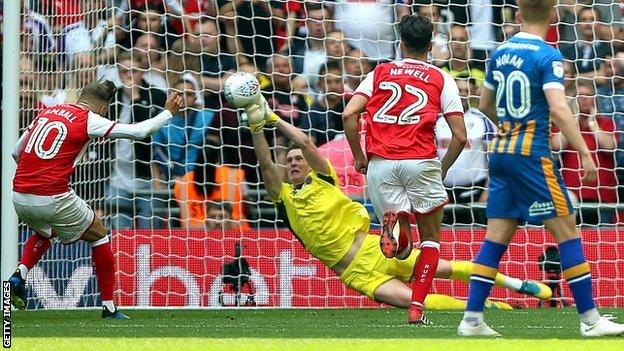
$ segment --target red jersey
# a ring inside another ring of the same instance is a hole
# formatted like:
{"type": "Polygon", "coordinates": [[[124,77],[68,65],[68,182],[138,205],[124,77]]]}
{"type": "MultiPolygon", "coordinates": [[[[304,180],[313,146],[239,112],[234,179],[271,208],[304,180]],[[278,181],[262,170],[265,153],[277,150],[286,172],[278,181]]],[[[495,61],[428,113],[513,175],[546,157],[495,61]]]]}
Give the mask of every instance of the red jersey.
{"type": "Polygon", "coordinates": [[[424,62],[410,59],[381,64],[365,78],[355,92],[368,98],[366,124],[366,154],[369,159],[374,155],[389,159],[437,159],[437,150],[435,140],[436,119],[441,114],[445,116],[456,115],[463,116],[463,110],[457,85],[449,74],[434,66],[424,62]]]}
{"type": "Polygon", "coordinates": [[[69,183],[75,167],[88,147],[91,139],[108,135],[112,129],[115,123],[92,112],[81,106],[73,104],[64,104],[46,108],[41,111],[18,141],[18,159],[16,172],[13,183],[13,190],[17,192],[46,196],[61,194],[70,190],[69,183]]]}

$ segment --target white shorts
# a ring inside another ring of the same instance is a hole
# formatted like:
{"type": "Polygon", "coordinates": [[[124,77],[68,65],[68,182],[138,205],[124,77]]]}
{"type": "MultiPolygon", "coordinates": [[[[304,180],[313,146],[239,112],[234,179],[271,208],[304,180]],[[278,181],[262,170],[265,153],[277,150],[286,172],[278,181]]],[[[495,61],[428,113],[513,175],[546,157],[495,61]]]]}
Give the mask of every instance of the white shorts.
{"type": "Polygon", "coordinates": [[[12,198],[15,210],[21,220],[25,222],[32,230],[45,237],[50,238],[54,236],[58,237],[63,244],[70,244],[79,240],[95,220],[95,215],[93,211],[86,202],[76,195],[74,191],[70,190],[69,192],[57,195],[49,196],[45,196],[12,192],[12,198]]]}
{"type": "Polygon", "coordinates": [[[381,220],[383,213],[387,211],[427,214],[446,204],[448,200],[447,193],[441,179],[441,163],[438,159],[422,160],[409,159],[405,160],[393,160],[377,157],[373,157],[369,162],[366,178],[369,195],[377,216],[381,220]]]}

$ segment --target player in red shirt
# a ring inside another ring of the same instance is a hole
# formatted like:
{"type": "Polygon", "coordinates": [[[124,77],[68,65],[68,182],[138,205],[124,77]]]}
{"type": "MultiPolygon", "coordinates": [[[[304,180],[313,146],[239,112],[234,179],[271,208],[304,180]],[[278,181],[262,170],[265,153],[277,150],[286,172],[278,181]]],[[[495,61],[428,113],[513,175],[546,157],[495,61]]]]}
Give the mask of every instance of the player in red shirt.
{"type": "Polygon", "coordinates": [[[426,62],[428,53],[432,48],[433,25],[427,17],[411,15],[403,17],[399,24],[400,46],[405,59],[378,65],[362,82],[347,106],[343,115],[345,132],[354,156],[355,167],[360,172],[366,174],[369,194],[377,215],[382,221],[381,250],[387,258],[406,259],[412,250],[412,238],[409,221],[410,214],[415,214],[421,241],[420,245],[421,253],[414,269],[412,288],[412,299],[408,313],[408,323],[430,323],[423,315],[423,303],[432,283],[439,256],[439,234],[444,206],[448,201],[442,180],[466,144],[466,133],[463,117],[463,110],[456,83],[449,74],[426,62]],[[438,161],[435,140],[436,118],[442,114],[453,132],[447,152],[442,161],[438,161]],[[366,110],[366,155],[360,147],[357,126],[359,117],[366,110]],[[394,233],[398,221],[396,238],[394,233]]]}
{"type": "Polygon", "coordinates": [[[16,213],[35,233],[24,243],[23,252],[17,269],[9,280],[11,284],[11,300],[16,308],[26,308],[26,289],[25,282],[28,271],[32,269],[51,245],[51,238],[56,237],[64,244],[70,244],[82,239],[90,244],[103,306],[102,318],[126,319],[125,315],[116,309],[113,302],[114,282],[114,259],[106,229],[86,202],[76,195],[69,186],[70,178],[76,165],[92,140],[99,137],[137,139],[144,139],[166,124],[181,107],[182,99],[176,92],[170,96],[165,105],[165,109],[155,117],[136,124],[123,124],[114,122],[103,117],[107,115],[110,102],[117,90],[112,82],[107,81],[102,83],[90,83],[84,87],[76,104],[63,104],[43,109],[19,139],[12,154],[17,163],[17,168],[13,183],[12,199],[16,213]]]}

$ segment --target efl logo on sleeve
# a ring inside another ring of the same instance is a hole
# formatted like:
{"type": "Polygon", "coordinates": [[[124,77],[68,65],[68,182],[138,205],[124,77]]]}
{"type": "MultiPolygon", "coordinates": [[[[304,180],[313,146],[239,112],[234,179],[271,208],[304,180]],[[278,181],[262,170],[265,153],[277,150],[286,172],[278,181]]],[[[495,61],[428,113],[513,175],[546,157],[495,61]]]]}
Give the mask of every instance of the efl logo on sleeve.
{"type": "Polygon", "coordinates": [[[564,66],[562,62],[557,61],[553,61],[552,64],[553,70],[553,74],[558,78],[563,78],[565,73],[564,66]]]}
{"type": "Polygon", "coordinates": [[[11,348],[11,313],[10,290],[10,283],[7,281],[3,281],[2,297],[3,299],[3,348],[11,348]]]}

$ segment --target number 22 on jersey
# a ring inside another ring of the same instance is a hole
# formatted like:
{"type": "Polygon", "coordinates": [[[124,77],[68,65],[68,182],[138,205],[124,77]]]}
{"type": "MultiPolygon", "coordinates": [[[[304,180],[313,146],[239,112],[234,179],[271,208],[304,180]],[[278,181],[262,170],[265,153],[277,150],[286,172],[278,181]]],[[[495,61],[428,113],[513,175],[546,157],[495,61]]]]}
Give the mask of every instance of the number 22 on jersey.
{"type": "Polygon", "coordinates": [[[398,123],[400,125],[416,124],[420,122],[420,115],[417,113],[428,104],[428,96],[425,91],[406,83],[403,90],[398,82],[384,81],[379,83],[379,89],[390,91],[391,96],[373,116],[371,121],[376,122],[390,124],[398,123]],[[405,108],[397,115],[391,114],[389,113],[404,96],[404,91],[408,94],[416,98],[416,101],[405,108]]]}

